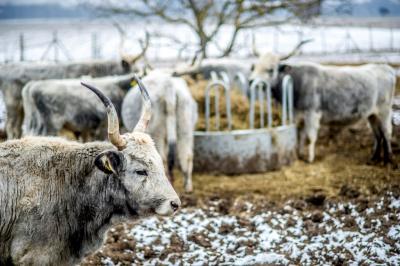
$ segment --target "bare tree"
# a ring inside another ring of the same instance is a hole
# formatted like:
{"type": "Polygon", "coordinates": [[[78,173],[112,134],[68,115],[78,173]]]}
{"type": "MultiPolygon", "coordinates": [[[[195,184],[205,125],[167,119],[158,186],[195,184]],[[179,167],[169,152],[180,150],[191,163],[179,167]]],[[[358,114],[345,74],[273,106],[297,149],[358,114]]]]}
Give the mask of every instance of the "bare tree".
{"type": "Polygon", "coordinates": [[[98,8],[106,14],[118,14],[160,19],[165,22],[169,23],[186,25],[194,32],[198,40],[199,51],[203,58],[207,57],[207,49],[211,43],[215,42],[217,36],[221,31],[222,25],[231,25],[233,28],[228,42],[222,46],[220,44],[216,45],[221,52],[221,56],[228,56],[234,49],[238,34],[242,30],[255,27],[276,25],[285,22],[293,18],[298,18],[305,15],[309,18],[309,13],[305,12],[321,2],[320,0],[283,0],[277,1],[273,0],[269,1],[261,0],[142,0],[130,1],[126,0],[118,3],[117,6],[110,1],[98,8]],[[274,16],[279,12],[281,16],[274,16]]]}

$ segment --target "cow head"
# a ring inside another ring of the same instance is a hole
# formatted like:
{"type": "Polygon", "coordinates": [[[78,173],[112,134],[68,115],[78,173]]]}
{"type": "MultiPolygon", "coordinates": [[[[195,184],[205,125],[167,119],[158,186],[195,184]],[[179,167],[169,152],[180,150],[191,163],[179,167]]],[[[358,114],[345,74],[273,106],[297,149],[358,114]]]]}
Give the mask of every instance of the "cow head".
{"type": "Polygon", "coordinates": [[[253,64],[251,70],[252,72],[250,76],[250,81],[251,83],[254,79],[259,78],[265,80],[271,84],[273,87],[277,82],[280,59],[279,55],[272,53],[269,52],[261,56],[256,64],[253,64]]]}
{"type": "Polygon", "coordinates": [[[177,77],[183,76],[185,75],[189,75],[192,77],[191,78],[195,79],[198,73],[199,74],[200,73],[200,69],[203,58],[203,54],[199,52],[201,52],[202,51],[197,51],[192,59],[190,63],[184,62],[186,63],[181,63],[175,66],[173,70],[172,76],[177,77]]]}
{"type": "MultiPolygon", "coordinates": [[[[252,65],[250,78],[250,82],[257,78],[260,78],[270,83],[272,87],[276,86],[279,80],[279,75],[282,71],[286,71],[288,69],[287,65],[280,62],[288,59],[292,56],[299,52],[300,48],[305,44],[313,40],[309,39],[300,42],[290,53],[284,56],[280,56],[274,53],[268,52],[260,56],[258,62],[252,65]]],[[[253,44],[253,50],[254,54],[258,55],[259,54],[255,49],[253,44]]]]}
{"type": "Polygon", "coordinates": [[[139,59],[144,58],[145,58],[146,53],[149,46],[150,40],[149,34],[150,33],[146,32],[145,39],[144,41],[139,41],[141,48],[142,49],[140,53],[136,54],[127,54],[123,52],[123,46],[125,41],[125,37],[120,37],[122,38],[119,49],[121,60],[121,65],[125,72],[128,73],[126,72],[136,71],[138,67],[135,67],[135,65],[139,59]]]}
{"type": "Polygon", "coordinates": [[[108,125],[108,136],[110,141],[118,150],[113,149],[104,151],[98,155],[95,160],[95,164],[99,169],[105,173],[119,178],[121,182],[128,211],[134,214],[144,215],[154,213],[161,215],[171,215],[179,208],[181,203],[179,198],[169,181],[166,175],[162,159],[156,149],[153,141],[149,135],[144,132],[149,122],[151,115],[151,102],[147,91],[139,78],[135,77],[141,92],[144,103],[141,117],[138,123],[132,132],[120,135],[118,117],[115,108],[109,99],[99,90],[89,85],[82,83],[82,85],[93,91],[101,100],[107,109],[108,125]]]}

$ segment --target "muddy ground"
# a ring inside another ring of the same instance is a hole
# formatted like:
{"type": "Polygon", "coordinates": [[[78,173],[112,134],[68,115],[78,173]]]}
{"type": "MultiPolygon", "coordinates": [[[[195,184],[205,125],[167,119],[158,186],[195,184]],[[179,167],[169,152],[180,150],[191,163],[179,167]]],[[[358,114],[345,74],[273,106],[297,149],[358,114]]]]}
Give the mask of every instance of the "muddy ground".
{"type": "MultiPolygon", "coordinates": [[[[355,126],[337,132],[327,128],[322,129],[317,148],[317,157],[315,162],[311,164],[298,160],[292,165],[270,173],[233,176],[194,174],[194,194],[189,195],[183,194],[182,181],[177,171],[176,189],[180,192],[184,207],[174,218],[151,218],[119,225],[109,231],[105,244],[100,250],[87,257],[82,265],[140,265],[144,264],[149,265],[244,265],[333,264],[337,265],[382,263],[392,265],[400,265],[400,171],[397,166],[367,165],[372,145],[372,135],[366,124],[361,123],[355,126]]],[[[400,149],[398,144],[394,142],[395,161],[400,164],[400,149]]]]}

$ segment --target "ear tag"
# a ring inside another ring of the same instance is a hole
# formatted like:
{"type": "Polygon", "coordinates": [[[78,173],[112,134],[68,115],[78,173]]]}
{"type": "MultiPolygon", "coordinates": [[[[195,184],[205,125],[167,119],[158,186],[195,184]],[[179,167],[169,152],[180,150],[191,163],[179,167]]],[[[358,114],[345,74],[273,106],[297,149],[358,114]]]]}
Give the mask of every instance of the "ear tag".
{"type": "Polygon", "coordinates": [[[135,87],[137,84],[136,80],[132,80],[130,84],[132,86],[130,87],[135,87]]]}
{"type": "Polygon", "coordinates": [[[115,175],[116,173],[111,165],[111,164],[108,158],[105,158],[104,161],[104,167],[109,171],[114,173],[115,175]]]}

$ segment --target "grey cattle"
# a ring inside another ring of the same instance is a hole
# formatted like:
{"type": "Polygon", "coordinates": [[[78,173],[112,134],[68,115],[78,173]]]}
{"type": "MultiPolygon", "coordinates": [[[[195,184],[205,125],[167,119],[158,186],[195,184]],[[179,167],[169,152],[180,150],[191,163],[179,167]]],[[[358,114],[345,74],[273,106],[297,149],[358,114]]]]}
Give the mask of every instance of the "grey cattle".
{"type": "Polygon", "coordinates": [[[142,94],[146,107],[134,131],[120,136],[118,118],[110,100],[97,89],[87,85],[103,102],[106,107],[108,116],[108,130],[110,142],[94,142],[83,144],[54,137],[30,137],[4,142],[0,146],[0,265],[14,264],[21,265],[76,265],[85,254],[93,251],[100,245],[105,232],[112,224],[127,219],[136,219],[154,214],[163,215],[171,215],[180,207],[180,199],[166,177],[162,160],[156,149],[150,136],[144,133],[151,114],[151,104],[145,89],[141,83],[142,94]]]}
{"type": "MultiPolygon", "coordinates": [[[[190,92],[187,83],[181,78],[173,77],[169,74],[154,70],[142,79],[148,90],[154,105],[154,117],[150,123],[147,131],[155,140],[157,148],[166,163],[168,160],[168,168],[171,180],[173,180],[172,170],[174,165],[175,153],[175,146],[177,149],[177,155],[180,167],[184,176],[184,187],[186,192],[190,192],[193,190],[192,183],[193,155],[193,135],[197,118],[197,105],[190,92]]],[[[126,96],[122,105],[122,117],[124,125],[128,130],[132,129],[138,120],[141,107],[140,95],[136,89],[132,89],[126,96]]]]}
{"type": "Polygon", "coordinates": [[[54,79],[71,78],[77,78],[83,75],[89,75],[93,77],[112,75],[117,75],[129,73],[136,69],[132,67],[138,58],[124,58],[121,62],[115,61],[94,61],[86,62],[64,63],[19,63],[2,65],[0,68],[0,89],[3,93],[7,111],[6,131],[8,139],[19,138],[21,135],[21,127],[24,115],[22,104],[22,97],[21,92],[25,84],[32,80],[54,79]]]}
{"type": "Polygon", "coordinates": [[[390,162],[392,154],[390,141],[392,132],[391,119],[391,109],[395,86],[396,78],[394,70],[388,65],[369,64],[360,66],[348,66],[344,67],[330,66],[324,66],[313,63],[280,63],[279,58],[272,54],[265,54],[255,66],[251,78],[264,78],[272,84],[273,92],[277,99],[281,99],[281,90],[277,85],[284,74],[288,74],[292,76],[294,83],[294,106],[304,121],[304,128],[300,135],[300,151],[303,150],[306,138],[309,140],[308,162],[313,162],[315,145],[320,124],[340,123],[344,125],[353,123],[362,119],[367,119],[373,131],[375,139],[372,161],[379,161],[381,157],[381,150],[383,145],[384,163],[390,162]]]}
{"type": "MultiPolygon", "coordinates": [[[[66,129],[75,133],[77,137],[81,137],[83,141],[104,139],[106,135],[104,131],[104,119],[106,115],[104,109],[99,106],[99,100],[92,97],[91,92],[82,87],[78,79],[63,79],[59,80],[53,80],[31,81],[24,87],[22,92],[23,102],[23,107],[26,114],[23,123],[23,135],[40,136],[57,136],[61,129],[66,129]]],[[[128,75],[97,78],[90,79],[90,82],[96,86],[100,87],[103,93],[110,98],[116,108],[119,116],[123,99],[131,85],[134,74],[128,74],[128,75]]]]}

